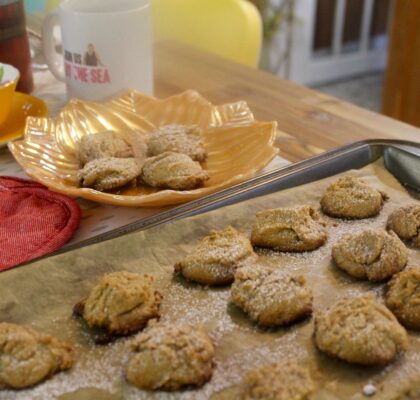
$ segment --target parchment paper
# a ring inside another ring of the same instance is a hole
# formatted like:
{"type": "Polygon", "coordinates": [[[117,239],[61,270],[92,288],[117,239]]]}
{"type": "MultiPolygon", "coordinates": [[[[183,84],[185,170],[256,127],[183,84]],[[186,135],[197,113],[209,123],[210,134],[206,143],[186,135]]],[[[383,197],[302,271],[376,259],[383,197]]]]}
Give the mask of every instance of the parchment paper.
{"type": "MultiPolygon", "coordinates": [[[[420,375],[420,334],[410,331],[410,346],[406,354],[386,368],[362,368],[331,359],[317,351],[312,340],[313,322],[311,318],[289,327],[272,330],[261,330],[251,323],[242,312],[229,304],[229,287],[215,289],[187,283],[172,276],[172,265],[193,248],[197,239],[204,235],[211,229],[220,229],[230,224],[249,233],[256,212],[263,209],[308,204],[318,205],[323,191],[337,176],[324,180],[244,202],[203,214],[36,262],[0,274],[0,319],[4,321],[29,324],[38,329],[75,343],[77,351],[77,362],[69,372],[61,373],[29,390],[0,392],[0,399],[134,399],[206,399],[212,397],[220,399],[235,399],[235,387],[246,371],[259,365],[292,358],[308,365],[320,389],[316,399],[363,399],[362,389],[365,384],[372,383],[379,389],[374,399],[387,399],[403,384],[412,378],[420,375]],[[130,386],[124,379],[124,369],[129,353],[127,339],[122,339],[106,346],[95,346],[83,323],[71,316],[73,305],[88,292],[91,287],[102,274],[116,269],[152,274],[156,277],[158,289],[164,295],[161,310],[163,322],[204,324],[216,344],[216,366],[212,380],[201,389],[172,393],[163,392],[147,393],[130,386]]],[[[390,212],[397,207],[416,202],[383,167],[381,161],[351,173],[365,178],[370,183],[390,196],[379,216],[361,221],[344,221],[327,218],[329,235],[328,243],[314,252],[297,254],[260,251],[262,262],[306,275],[314,293],[314,312],[321,310],[343,297],[372,292],[382,299],[384,284],[373,284],[355,280],[337,269],[330,261],[331,246],[345,233],[369,227],[383,227],[390,212]]],[[[420,268],[420,251],[410,248],[409,265],[420,268]]]]}

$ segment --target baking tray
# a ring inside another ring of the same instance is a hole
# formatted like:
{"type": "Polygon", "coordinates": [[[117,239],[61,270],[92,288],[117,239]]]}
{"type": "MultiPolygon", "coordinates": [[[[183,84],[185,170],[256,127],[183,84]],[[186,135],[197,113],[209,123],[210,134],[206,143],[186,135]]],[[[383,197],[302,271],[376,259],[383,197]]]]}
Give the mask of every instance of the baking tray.
{"type": "MultiPolygon", "coordinates": [[[[387,143],[381,147],[359,142],[354,152],[351,146],[321,156],[274,172],[219,194],[192,204],[186,204],[167,220],[159,216],[135,233],[40,261],[23,268],[16,268],[0,275],[0,285],[3,289],[0,304],[0,318],[5,321],[26,324],[74,343],[78,360],[72,369],[30,389],[18,392],[0,390],[0,399],[39,400],[54,398],[61,400],[111,399],[180,400],[235,399],[236,386],[246,372],[256,367],[280,360],[293,359],[308,366],[319,388],[316,400],[360,400],[364,398],[362,391],[366,384],[372,384],[379,390],[374,399],[387,400],[398,389],[420,375],[420,333],[410,331],[410,349],[386,368],[369,368],[354,366],[328,357],[316,350],[312,339],[313,319],[307,319],[287,327],[266,330],[256,327],[246,315],[229,303],[230,287],[207,288],[173,276],[173,264],[193,249],[197,240],[212,229],[221,229],[229,224],[249,235],[257,211],[269,208],[288,207],[299,204],[319,204],[320,196],[340,171],[345,173],[349,170],[389,196],[379,216],[364,220],[335,220],[327,217],[329,238],[325,245],[310,253],[279,253],[267,250],[257,250],[261,263],[305,275],[314,293],[314,314],[343,297],[371,293],[379,299],[383,297],[384,285],[357,281],[335,267],[331,261],[331,248],[344,234],[368,227],[383,228],[390,213],[396,208],[412,201],[412,197],[384,168],[384,162],[398,174],[405,173],[410,183],[418,174],[418,146],[405,142],[387,143]],[[160,391],[151,393],[137,390],[125,381],[124,374],[131,338],[121,339],[108,346],[95,346],[89,332],[81,321],[70,316],[73,305],[85,295],[102,274],[118,270],[150,274],[155,277],[156,287],[162,294],[161,323],[200,324],[209,332],[216,346],[215,367],[212,379],[201,388],[172,393],[160,391]],[[316,159],[322,167],[308,167],[316,159]],[[407,163],[411,166],[407,169],[400,166],[407,163]],[[317,180],[307,185],[295,186],[317,180]]],[[[420,266],[420,252],[409,248],[410,266],[420,266]]]]}
{"type": "Polygon", "coordinates": [[[358,142],[340,147],[303,161],[278,169],[216,193],[174,208],[156,215],[135,222],[75,244],[66,246],[51,255],[59,254],[71,250],[118,237],[129,233],[146,229],[175,220],[207,212],[225,206],[315,181],[344,172],[351,169],[357,169],[373,162],[383,156],[386,168],[404,185],[415,191],[420,191],[420,143],[398,140],[380,140],[372,139],[358,142]]]}

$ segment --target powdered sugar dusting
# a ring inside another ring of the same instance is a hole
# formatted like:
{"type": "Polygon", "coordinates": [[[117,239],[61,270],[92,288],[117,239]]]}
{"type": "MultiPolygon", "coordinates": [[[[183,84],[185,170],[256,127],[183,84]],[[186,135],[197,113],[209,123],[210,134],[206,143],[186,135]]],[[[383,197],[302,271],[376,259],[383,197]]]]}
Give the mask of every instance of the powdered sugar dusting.
{"type": "Polygon", "coordinates": [[[36,386],[32,389],[17,391],[6,391],[0,392],[0,399],[44,400],[48,398],[56,398],[62,394],[71,392],[77,388],[95,388],[103,390],[110,393],[115,392],[115,387],[122,378],[123,371],[123,367],[126,363],[127,355],[127,347],[126,340],[122,340],[110,345],[102,346],[83,347],[79,345],[76,348],[76,362],[73,368],[67,372],[60,373],[48,380],[36,386]]]}
{"type": "MultiPolygon", "coordinates": [[[[68,393],[59,400],[77,399],[89,392],[90,398],[204,400],[239,383],[244,373],[255,367],[292,358],[309,366],[314,381],[328,395],[321,399],[338,399],[361,398],[363,387],[369,383],[378,388],[377,398],[385,393],[389,394],[408,380],[420,374],[420,336],[410,331],[410,347],[407,353],[386,368],[369,370],[333,360],[317,351],[312,340],[313,326],[312,318],[278,329],[262,329],[253,324],[244,313],[230,303],[230,287],[208,287],[187,282],[183,278],[173,277],[173,265],[193,249],[200,238],[212,229],[223,229],[229,224],[249,235],[256,212],[264,209],[307,204],[317,206],[324,190],[336,177],[313,184],[284,191],[169,224],[57,257],[50,267],[59,271],[57,285],[63,292],[63,302],[69,297],[74,305],[75,291],[79,296],[83,291],[75,285],[59,285],[68,270],[88,280],[83,290],[98,278],[99,272],[124,269],[139,273],[146,272],[155,275],[157,289],[162,293],[161,320],[166,323],[202,325],[209,333],[216,347],[215,368],[212,379],[201,388],[171,393],[159,391],[150,393],[139,390],[125,382],[124,371],[130,352],[128,344],[131,339],[120,339],[108,346],[95,346],[81,327],[81,322],[69,318],[71,307],[65,308],[54,323],[46,321],[46,332],[64,332],[60,339],[71,338],[77,343],[76,365],[70,371],[59,374],[31,389],[19,391],[0,391],[0,399],[54,399],[68,393]],[[109,263],[101,270],[93,268],[100,262],[109,263]]],[[[384,229],[388,215],[396,208],[414,202],[381,167],[371,166],[353,173],[365,177],[365,181],[386,192],[390,197],[377,217],[361,220],[343,220],[326,217],[328,237],[326,244],[313,252],[285,253],[257,249],[261,263],[294,274],[304,274],[314,296],[314,312],[325,308],[340,298],[374,292],[380,300],[385,285],[356,280],[336,268],[331,261],[331,248],[344,234],[357,232],[366,228],[384,229]]],[[[409,249],[409,265],[420,265],[419,251],[409,249]]],[[[6,310],[8,302],[13,302],[10,297],[0,300],[0,310],[6,310]]],[[[48,292],[44,293],[33,292],[33,297],[48,296],[48,292]]],[[[43,325],[35,316],[27,322],[43,325]]],[[[16,291],[12,294],[17,298],[24,294],[16,291]]],[[[36,269],[40,264],[30,266],[36,269]]]]}

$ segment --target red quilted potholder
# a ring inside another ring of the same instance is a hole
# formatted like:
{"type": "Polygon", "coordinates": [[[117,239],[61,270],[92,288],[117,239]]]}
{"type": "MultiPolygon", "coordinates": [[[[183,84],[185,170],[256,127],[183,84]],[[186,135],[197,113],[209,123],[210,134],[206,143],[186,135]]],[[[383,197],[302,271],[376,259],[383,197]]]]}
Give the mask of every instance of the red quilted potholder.
{"type": "Polygon", "coordinates": [[[27,261],[50,253],[60,248],[72,237],[80,222],[81,212],[80,208],[76,201],[66,196],[49,191],[45,186],[32,181],[11,177],[0,176],[0,271],[8,269],[27,261]]]}

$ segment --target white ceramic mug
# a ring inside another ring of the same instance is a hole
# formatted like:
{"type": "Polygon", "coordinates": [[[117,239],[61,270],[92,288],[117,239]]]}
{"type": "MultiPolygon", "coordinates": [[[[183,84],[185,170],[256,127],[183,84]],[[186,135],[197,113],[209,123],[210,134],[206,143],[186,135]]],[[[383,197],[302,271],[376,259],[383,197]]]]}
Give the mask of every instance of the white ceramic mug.
{"type": "Polygon", "coordinates": [[[58,79],[66,82],[68,94],[72,97],[90,100],[99,100],[109,97],[129,88],[151,95],[153,90],[151,9],[150,0],[64,0],[60,5],[57,11],[48,14],[44,22],[42,32],[43,50],[50,70],[58,79]],[[58,25],[61,29],[63,54],[57,53],[54,32],[58,25]]]}

